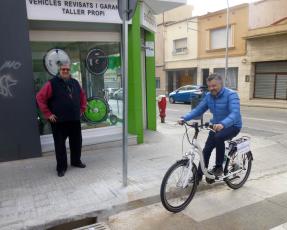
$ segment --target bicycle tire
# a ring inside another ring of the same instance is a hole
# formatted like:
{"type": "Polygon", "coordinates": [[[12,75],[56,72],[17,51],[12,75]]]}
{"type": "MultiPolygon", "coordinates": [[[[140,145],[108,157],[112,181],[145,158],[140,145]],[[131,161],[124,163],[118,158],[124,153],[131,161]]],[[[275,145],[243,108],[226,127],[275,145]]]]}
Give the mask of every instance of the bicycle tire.
{"type": "Polygon", "coordinates": [[[115,115],[110,115],[110,117],[109,118],[112,125],[116,125],[116,124],[118,121],[118,117],[115,115]]]}
{"type": "Polygon", "coordinates": [[[108,115],[109,111],[109,107],[107,102],[104,98],[98,97],[91,97],[87,99],[87,108],[85,112],[83,114],[84,119],[90,123],[96,124],[104,121],[107,120],[108,115]]]}
{"type": "Polygon", "coordinates": [[[171,176],[177,168],[182,167],[188,167],[188,163],[189,163],[188,159],[186,159],[178,161],[169,168],[166,173],[162,181],[160,192],[160,195],[161,201],[164,207],[169,211],[175,213],[177,213],[185,209],[188,204],[190,203],[193,198],[197,188],[197,168],[195,164],[193,162],[192,172],[193,177],[193,181],[191,189],[189,194],[187,198],[182,204],[177,206],[171,205],[167,198],[167,193],[166,189],[167,183],[171,176]]]}
{"type": "MultiPolygon", "coordinates": [[[[252,162],[253,158],[252,159],[252,155],[249,151],[249,153],[246,153],[246,157],[248,160],[247,166],[246,173],[241,182],[237,184],[233,182],[234,180],[234,178],[227,178],[226,177],[225,182],[228,186],[229,187],[235,190],[235,189],[239,189],[240,188],[244,185],[248,178],[250,174],[252,166],[252,162]]],[[[226,162],[227,168],[230,163],[230,159],[228,158],[226,162]]]]}

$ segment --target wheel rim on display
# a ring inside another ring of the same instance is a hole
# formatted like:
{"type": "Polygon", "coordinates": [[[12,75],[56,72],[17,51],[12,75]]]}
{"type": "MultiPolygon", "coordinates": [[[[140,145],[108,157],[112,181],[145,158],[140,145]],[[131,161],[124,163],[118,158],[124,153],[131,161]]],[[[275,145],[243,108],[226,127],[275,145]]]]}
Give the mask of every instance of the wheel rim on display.
{"type": "Polygon", "coordinates": [[[50,75],[55,76],[58,74],[59,68],[60,63],[71,63],[70,59],[68,55],[63,49],[53,48],[46,53],[43,60],[45,69],[50,75]]]}
{"type": "Polygon", "coordinates": [[[92,97],[87,100],[87,108],[85,112],[84,111],[84,116],[87,121],[93,123],[98,123],[106,120],[108,115],[108,105],[106,101],[102,98],[96,97],[92,97]]]}

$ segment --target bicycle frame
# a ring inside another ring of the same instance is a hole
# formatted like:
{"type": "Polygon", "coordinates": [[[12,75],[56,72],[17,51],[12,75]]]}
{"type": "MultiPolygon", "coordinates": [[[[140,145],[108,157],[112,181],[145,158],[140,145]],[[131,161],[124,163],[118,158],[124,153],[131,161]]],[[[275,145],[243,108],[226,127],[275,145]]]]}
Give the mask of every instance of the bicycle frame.
{"type": "MultiPolygon", "coordinates": [[[[217,178],[213,175],[209,173],[208,172],[208,168],[205,167],[204,161],[203,150],[199,144],[197,140],[198,135],[200,131],[197,123],[194,123],[197,125],[193,126],[189,125],[185,123],[185,125],[191,126],[191,127],[195,128],[195,133],[192,142],[189,141],[191,145],[191,149],[186,153],[185,154],[185,158],[189,159],[188,172],[185,178],[184,177],[184,182],[182,183],[183,187],[187,186],[190,177],[192,172],[193,163],[196,153],[200,158],[199,162],[201,167],[201,169],[206,178],[208,178],[212,180],[221,181],[228,177],[232,176],[238,173],[244,169],[240,169],[217,178]]],[[[206,130],[210,130],[213,131],[211,128],[206,127],[206,130]]],[[[203,125],[199,126],[203,129],[203,125]]],[[[186,132],[187,134],[187,129],[186,128],[186,132]]],[[[226,155],[228,158],[230,157],[226,155]]],[[[188,134],[187,136],[189,139],[188,134]]]]}

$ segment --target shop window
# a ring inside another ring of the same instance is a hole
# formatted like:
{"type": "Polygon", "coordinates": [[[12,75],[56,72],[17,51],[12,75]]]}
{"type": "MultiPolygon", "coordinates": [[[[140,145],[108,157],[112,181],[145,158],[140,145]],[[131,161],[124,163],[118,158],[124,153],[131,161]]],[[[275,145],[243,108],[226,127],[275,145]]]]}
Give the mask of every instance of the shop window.
{"type": "MultiPolygon", "coordinates": [[[[48,51],[55,49],[61,50],[69,56],[71,67],[71,74],[73,78],[77,79],[84,90],[90,103],[87,110],[86,116],[82,117],[82,129],[88,129],[113,125],[121,126],[122,118],[122,97],[120,67],[121,60],[120,57],[120,44],[116,42],[31,42],[35,89],[36,94],[48,80],[54,77],[49,73],[44,61],[48,51]],[[102,101],[92,101],[91,97],[98,97],[104,100],[102,101]],[[91,109],[91,107],[100,106],[99,108],[91,109]],[[94,111],[101,111],[97,114],[94,114],[94,111]],[[92,58],[97,58],[97,61],[92,58]]],[[[50,127],[38,109],[38,116],[40,135],[51,133],[50,127]]]]}
{"type": "MultiPolygon", "coordinates": [[[[226,27],[222,27],[220,28],[212,29],[208,31],[209,35],[208,37],[209,39],[208,45],[207,49],[210,50],[226,48],[226,27]]],[[[233,40],[234,35],[233,37],[234,26],[229,26],[229,32],[228,43],[228,47],[234,47],[233,40]]]]}
{"type": "MultiPolygon", "coordinates": [[[[239,89],[238,88],[238,69],[237,67],[235,68],[228,68],[227,77],[226,81],[225,82],[225,87],[235,90],[239,89]]],[[[223,80],[225,77],[225,68],[215,68],[214,71],[214,73],[216,73],[222,76],[223,80]]]]}
{"type": "Polygon", "coordinates": [[[187,48],[187,38],[181,38],[183,39],[178,39],[173,41],[174,48],[173,50],[173,54],[186,54],[188,49],[187,48]]]}
{"type": "Polygon", "coordinates": [[[159,89],[160,87],[160,78],[158,77],[156,77],[156,88],[159,89]]]}

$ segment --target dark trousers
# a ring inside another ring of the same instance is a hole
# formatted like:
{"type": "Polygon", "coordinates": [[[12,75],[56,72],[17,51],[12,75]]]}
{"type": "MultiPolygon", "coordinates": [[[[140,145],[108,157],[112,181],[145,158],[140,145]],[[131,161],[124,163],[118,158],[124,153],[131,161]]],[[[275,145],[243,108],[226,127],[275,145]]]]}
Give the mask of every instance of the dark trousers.
{"type": "MultiPolygon", "coordinates": [[[[217,167],[221,167],[223,163],[224,159],[225,149],[225,145],[224,141],[231,139],[237,135],[240,131],[240,129],[236,127],[232,126],[232,127],[222,129],[221,131],[215,133],[215,132],[210,131],[205,146],[203,150],[203,152],[205,167],[208,167],[210,157],[212,152],[215,147],[216,149],[216,165],[217,167]]],[[[198,171],[198,176],[202,176],[203,174],[202,169],[201,171],[201,167],[199,164],[198,171]]]]}
{"type": "Polygon", "coordinates": [[[80,121],[69,121],[67,122],[51,123],[51,125],[54,141],[55,151],[57,163],[57,171],[66,171],[67,169],[67,155],[65,143],[67,138],[69,138],[70,154],[71,152],[70,156],[71,164],[74,165],[80,163],[82,143],[82,141],[81,126],[80,121]]]}

